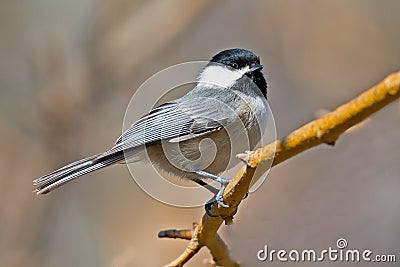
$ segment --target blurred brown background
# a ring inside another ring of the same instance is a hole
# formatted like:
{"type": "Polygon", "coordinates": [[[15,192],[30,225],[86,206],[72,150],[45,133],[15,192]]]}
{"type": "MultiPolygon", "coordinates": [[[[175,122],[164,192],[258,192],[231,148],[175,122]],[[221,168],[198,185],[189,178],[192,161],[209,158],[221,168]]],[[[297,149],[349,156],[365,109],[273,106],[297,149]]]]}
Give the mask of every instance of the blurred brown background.
{"type": "MultiPolygon", "coordinates": [[[[0,266],[160,266],[172,260],[182,252],[187,242],[179,240],[162,240],[157,238],[157,231],[168,228],[186,228],[199,219],[204,209],[185,209],[168,206],[154,200],[141,191],[130,177],[126,167],[118,166],[93,173],[48,195],[39,197],[32,194],[32,180],[70,161],[99,152],[111,146],[121,132],[124,111],[134,90],[147,78],[156,72],[173,64],[195,60],[206,60],[224,48],[243,47],[254,51],[261,56],[269,81],[269,99],[275,118],[279,138],[316,117],[319,109],[332,109],[366,89],[400,67],[400,2],[396,0],[282,1],[153,1],[38,0],[34,1],[0,1],[0,189],[0,266]]],[[[265,244],[274,249],[297,249],[335,247],[336,240],[341,237],[346,238],[350,248],[370,249],[376,253],[396,254],[400,262],[400,169],[399,160],[400,112],[398,101],[371,117],[363,127],[340,138],[335,147],[321,146],[306,152],[274,168],[261,188],[243,202],[232,227],[222,227],[220,232],[227,241],[235,258],[247,266],[267,266],[257,261],[256,254],[265,244]]],[[[203,266],[203,259],[210,256],[205,248],[187,266],[203,266]]],[[[352,266],[356,264],[325,262],[324,266],[352,266]]],[[[285,264],[272,261],[269,266],[285,264]]],[[[387,263],[381,266],[399,266],[387,263]]],[[[298,262],[296,266],[309,266],[298,262]]]]}

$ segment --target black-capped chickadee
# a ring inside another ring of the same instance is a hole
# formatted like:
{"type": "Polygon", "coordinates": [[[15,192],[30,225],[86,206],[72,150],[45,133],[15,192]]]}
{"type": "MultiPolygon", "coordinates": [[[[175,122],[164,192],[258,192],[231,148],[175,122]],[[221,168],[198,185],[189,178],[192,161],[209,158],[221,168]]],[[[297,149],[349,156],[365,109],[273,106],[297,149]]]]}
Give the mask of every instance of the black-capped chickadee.
{"type": "Polygon", "coordinates": [[[222,206],[227,206],[223,201],[223,191],[230,180],[217,175],[226,170],[230,162],[232,153],[239,152],[232,148],[237,144],[247,143],[247,149],[252,149],[260,140],[262,133],[262,125],[267,113],[267,83],[261,71],[263,67],[258,56],[248,50],[236,48],[222,51],[213,57],[196,78],[196,86],[182,97],[158,106],[133,124],[128,130],[124,132],[113,147],[107,151],[69,164],[49,174],[34,180],[34,185],[38,186],[34,192],[38,194],[45,194],[78,177],[96,170],[118,163],[142,161],[146,158],[146,152],[152,164],[159,170],[180,178],[192,180],[200,184],[205,185],[204,179],[211,179],[222,184],[215,197],[216,201],[222,206]],[[213,142],[203,142],[209,139],[213,142]],[[208,151],[213,151],[212,156],[208,151]]]}

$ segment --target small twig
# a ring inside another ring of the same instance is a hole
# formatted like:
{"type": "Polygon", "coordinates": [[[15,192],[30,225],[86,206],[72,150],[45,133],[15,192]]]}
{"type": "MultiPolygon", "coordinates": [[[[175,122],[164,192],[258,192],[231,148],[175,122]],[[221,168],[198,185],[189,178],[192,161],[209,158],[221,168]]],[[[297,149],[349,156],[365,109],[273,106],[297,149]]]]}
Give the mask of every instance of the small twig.
{"type": "Polygon", "coordinates": [[[197,226],[197,223],[193,223],[192,229],[179,230],[173,229],[166,230],[162,231],[159,232],[158,235],[159,238],[172,238],[177,239],[175,238],[190,240],[192,239],[193,233],[195,230],[197,226]]]}
{"type": "Polygon", "coordinates": [[[189,240],[192,238],[192,230],[187,230],[189,229],[184,230],[180,230],[170,229],[168,230],[161,231],[158,233],[158,237],[161,238],[172,238],[176,239],[176,238],[180,239],[184,239],[189,240]]]}
{"type": "Polygon", "coordinates": [[[231,259],[227,247],[217,233],[218,229],[225,219],[232,220],[233,216],[236,212],[238,206],[247,192],[251,181],[255,172],[255,168],[267,169],[272,161],[274,166],[310,148],[323,143],[333,145],[339,136],[348,129],[395,100],[400,97],[400,72],[396,72],[388,76],[381,82],[352,100],[326,115],[307,124],[294,131],[287,136],[253,152],[248,152],[245,154],[240,154],[238,157],[248,163],[240,170],[228,185],[224,193],[224,203],[229,204],[230,208],[224,208],[214,204],[211,209],[212,214],[219,214],[219,217],[210,217],[205,213],[192,234],[191,240],[184,253],[177,259],[166,266],[181,266],[189,260],[199,251],[202,246],[207,246],[210,250],[216,265],[221,266],[239,266],[238,263],[231,259]]]}

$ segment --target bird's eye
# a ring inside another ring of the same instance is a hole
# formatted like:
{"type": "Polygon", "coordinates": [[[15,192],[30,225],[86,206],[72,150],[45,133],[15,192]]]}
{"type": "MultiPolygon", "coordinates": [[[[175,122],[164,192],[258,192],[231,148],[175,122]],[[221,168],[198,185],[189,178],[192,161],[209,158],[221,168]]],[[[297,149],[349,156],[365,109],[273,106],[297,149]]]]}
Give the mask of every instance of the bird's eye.
{"type": "Polygon", "coordinates": [[[230,62],[230,66],[235,69],[239,69],[237,68],[239,67],[237,63],[233,62],[231,64],[230,62]]]}

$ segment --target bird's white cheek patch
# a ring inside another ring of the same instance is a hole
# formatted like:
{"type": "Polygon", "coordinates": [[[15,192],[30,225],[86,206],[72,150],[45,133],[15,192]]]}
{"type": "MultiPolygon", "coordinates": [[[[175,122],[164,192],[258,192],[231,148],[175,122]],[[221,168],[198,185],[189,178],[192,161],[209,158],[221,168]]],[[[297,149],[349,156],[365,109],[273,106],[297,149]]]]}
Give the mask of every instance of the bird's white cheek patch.
{"type": "Polygon", "coordinates": [[[215,84],[225,88],[230,87],[233,85],[236,80],[240,78],[248,71],[248,67],[246,67],[240,70],[231,70],[226,67],[222,66],[207,66],[201,73],[199,77],[199,81],[202,82],[206,83],[215,84]]]}

